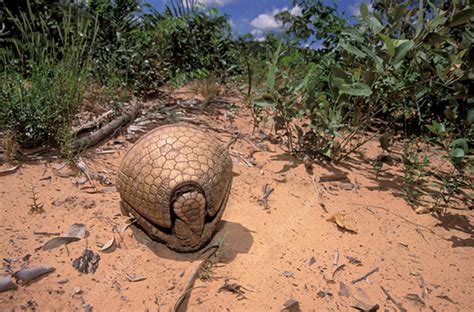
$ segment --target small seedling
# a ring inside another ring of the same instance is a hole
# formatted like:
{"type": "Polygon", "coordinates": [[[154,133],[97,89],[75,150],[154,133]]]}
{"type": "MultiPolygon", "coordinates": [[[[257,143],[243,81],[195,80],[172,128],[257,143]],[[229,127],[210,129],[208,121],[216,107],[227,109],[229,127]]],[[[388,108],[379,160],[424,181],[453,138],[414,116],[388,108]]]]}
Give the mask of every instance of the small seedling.
{"type": "Polygon", "coordinates": [[[199,275],[201,280],[205,280],[208,281],[212,279],[211,275],[213,271],[214,268],[221,259],[220,260],[225,244],[225,237],[223,237],[216,242],[216,246],[215,247],[216,249],[210,257],[206,260],[205,261],[202,266],[199,275]]]}
{"type": "Polygon", "coordinates": [[[45,211],[43,207],[43,203],[40,203],[38,198],[34,184],[31,181],[30,184],[30,188],[32,196],[31,195],[32,203],[30,207],[30,213],[34,214],[35,213],[44,213],[45,211]]]}

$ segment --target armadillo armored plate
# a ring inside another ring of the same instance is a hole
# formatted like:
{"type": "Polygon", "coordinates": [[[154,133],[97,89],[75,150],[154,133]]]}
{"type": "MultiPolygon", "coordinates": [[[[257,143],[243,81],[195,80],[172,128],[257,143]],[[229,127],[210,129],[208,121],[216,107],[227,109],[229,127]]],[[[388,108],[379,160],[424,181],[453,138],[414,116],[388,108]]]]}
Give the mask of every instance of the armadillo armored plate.
{"type": "Polygon", "coordinates": [[[133,216],[147,233],[154,239],[163,242],[172,249],[182,252],[189,252],[197,250],[207,244],[217,229],[218,222],[221,218],[229,196],[232,180],[232,163],[227,150],[211,134],[193,126],[182,124],[161,126],[141,138],[125,155],[119,168],[117,185],[121,198],[122,211],[133,216]]]}

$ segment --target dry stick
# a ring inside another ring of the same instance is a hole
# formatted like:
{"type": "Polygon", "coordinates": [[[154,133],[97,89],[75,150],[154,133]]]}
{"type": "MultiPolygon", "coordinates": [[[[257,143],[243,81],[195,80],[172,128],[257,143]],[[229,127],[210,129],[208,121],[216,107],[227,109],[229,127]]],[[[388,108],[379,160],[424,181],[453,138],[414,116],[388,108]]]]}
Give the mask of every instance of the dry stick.
{"type": "Polygon", "coordinates": [[[75,129],[74,130],[74,135],[76,135],[86,130],[88,130],[92,128],[94,128],[100,125],[101,123],[112,115],[113,115],[113,110],[110,110],[106,112],[98,117],[75,129]]]}
{"type": "Polygon", "coordinates": [[[35,235],[50,236],[58,236],[61,234],[58,232],[46,232],[40,231],[36,231],[32,233],[35,235]]]}
{"type": "Polygon", "coordinates": [[[387,299],[393,302],[401,312],[407,312],[407,311],[403,306],[403,305],[395,300],[388,292],[383,286],[380,286],[383,292],[384,292],[387,297],[387,299]]]}
{"type": "Polygon", "coordinates": [[[379,271],[379,267],[377,267],[367,273],[363,276],[354,280],[351,282],[353,285],[361,281],[366,279],[369,276],[374,273],[379,271]]]}
{"type": "Polygon", "coordinates": [[[398,217],[408,223],[415,226],[416,227],[421,227],[427,229],[430,233],[435,234],[436,234],[433,230],[426,226],[413,222],[402,216],[394,212],[393,212],[386,208],[381,206],[371,205],[367,204],[363,204],[353,203],[353,205],[359,206],[363,206],[372,208],[379,209],[383,210],[398,217]]]}
{"type": "Polygon", "coordinates": [[[21,165],[18,165],[14,166],[10,168],[3,170],[0,171],[0,176],[4,176],[15,172],[20,166],[21,165]]]}
{"type": "Polygon", "coordinates": [[[348,173],[344,172],[345,173],[341,173],[326,175],[320,176],[319,181],[320,182],[334,182],[348,179],[348,173]]]}
{"type": "Polygon", "coordinates": [[[215,254],[218,249],[217,248],[207,256],[194,270],[191,274],[185,286],[184,290],[182,294],[178,299],[175,304],[173,310],[175,312],[181,311],[186,311],[187,303],[187,301],[189,298],[191,291],[196,288],[202,288],[206,286],[202,286],[194,287],[194,284],[197,279],[202,268],[205,263],[215,254]],[[182,309],[183,310],[180,309],[182,305],[182,309]],[[184,303],[184,307],[182,304],[184,303]]]}
{"type": "Polygon", "coordinates": [[[125,112],[119,117],[115,119],[98,130],[87,135],[77,140],[73,146],[74,150],[79,151],[88,147],[95,145],[105,138],[112,134],[116,129],[127,123],[132,120],[139,110],[140,106],[137,102],[133,102],[132,107],[126,112],[125,112]]]}

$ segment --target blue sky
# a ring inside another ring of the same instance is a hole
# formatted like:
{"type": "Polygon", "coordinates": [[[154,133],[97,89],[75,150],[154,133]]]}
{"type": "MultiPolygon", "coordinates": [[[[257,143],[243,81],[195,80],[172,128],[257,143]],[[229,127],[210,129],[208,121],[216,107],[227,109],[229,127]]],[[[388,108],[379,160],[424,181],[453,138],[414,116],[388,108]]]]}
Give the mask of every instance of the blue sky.
{"type": "MultiPolygon", "coordinates": [[[[201,0],[199,1],[210,7],[215,7],[221,12],[229,16],[233,30],[237,33],[253,33],[257,38],[263,36],[263,34],[269,31],[277,31],[281,26],[274,18],[275,14],[283,10],[289,10],[293,14],[298,14],[298,8],[293,8],[291,0],[201,0]]],[[[346,12],[347,16],[359,14],[359,5],[362,0],[336,0],[339,12],[346,12]]],[[[166,0],[146,0],[160,11],[166,0]]],[[[333,1],[324,0],[323,2],[330,5],[333,1]]]]}

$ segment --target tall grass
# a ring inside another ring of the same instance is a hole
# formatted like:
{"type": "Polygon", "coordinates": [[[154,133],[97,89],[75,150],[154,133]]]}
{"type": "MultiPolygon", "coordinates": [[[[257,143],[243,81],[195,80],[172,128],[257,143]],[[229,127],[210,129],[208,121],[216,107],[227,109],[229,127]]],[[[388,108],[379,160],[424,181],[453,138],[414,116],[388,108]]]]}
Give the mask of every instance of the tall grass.
{"type": "Polygon", "coordinates": [[[73,118],[80,106],[87,82],[92,48],[94,44],[97,31],[97,24],[95,20],[71,7],[63,10],[61,17],[57,22],[49,20],[47,16],[36,15],[28,4],[28,11],[15,16],[8,12],[10,18],[14,23],[21,35],[16,38],[6,39],[10,44],[8,53],[2,53],[2,60],[4,69],[0,79],[3,86],[0,95],[0,131],[8,131],[21,145],[34,146],[46,144],[63,146],[72,139],[69,130],[73,118]]]}

